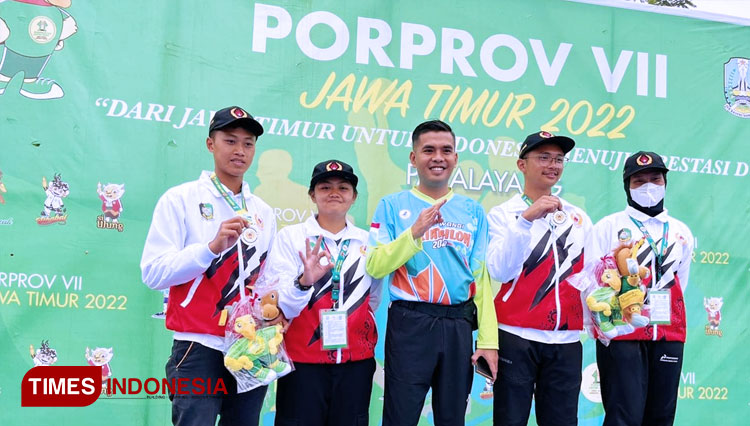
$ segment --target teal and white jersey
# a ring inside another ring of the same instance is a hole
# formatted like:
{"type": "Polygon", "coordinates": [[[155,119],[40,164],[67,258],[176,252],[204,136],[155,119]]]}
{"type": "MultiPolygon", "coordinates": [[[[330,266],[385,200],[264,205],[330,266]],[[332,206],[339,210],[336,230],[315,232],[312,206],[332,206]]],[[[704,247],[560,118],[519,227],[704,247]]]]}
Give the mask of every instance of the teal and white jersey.
{"type": "Polygon", "coordinates": [[[402,234],[407,233],[403,244],[391,245],[393,252],[386,256],[377,256],[370,262],[375,275],[384,275],[392,300],[406,300],[448,305],[461,303],[473,297],[477,291],[477,278],[484,269],[484,261],[488,238],[488,228],[483,208],[470,198],[450,192],[437,201],[414,189],[385,196],[376,208],[371,227],[369,246],[375,250],[398,239],[402,234]],[[411,236],[410,228],[424,209],[444,199],[448,200],[440,210],[444,221],[431,227],[420,239],[414,240],[411,236]],[[404,263],[396,259],[407,259],[404,263]]]}

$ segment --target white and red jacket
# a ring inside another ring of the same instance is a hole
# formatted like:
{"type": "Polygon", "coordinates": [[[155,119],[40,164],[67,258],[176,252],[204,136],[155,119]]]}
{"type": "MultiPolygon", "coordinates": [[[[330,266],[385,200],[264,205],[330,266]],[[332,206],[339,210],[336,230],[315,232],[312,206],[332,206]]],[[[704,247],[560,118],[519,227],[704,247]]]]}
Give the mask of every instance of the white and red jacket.
{"type": "Polygon", "coordinates": [[[284,339],[287,351],[294,362],[328,364],[356,361],[373,357],[378,335],[374,315],[381,298],[381,280],[372,278],[365,270],[368,232],[356,227],[349,221],[343,230],[335,235],[321,228],[315,217],[309,217],[305,222],[285,227],[279,233],[269,256],[264,273],[264,280],[278,283],[279,295],[279,304],[286,317],[292,320],[284,339]],[[344,240],[350,240],[347,256],[340,271],[339,310],[347,311],[347,347],[339,350],[322,350],[320,323],[320,311],[332,309],[332,275],[331,270],[304,292],[293,285],[294,280],[303,273],[304,268],[298,253],[305,253],[305,241],[314,243],[320,234],[335,264],[344,240]]]}
{"type": "Polygon", "coordinates": [[[646,305],[649,304],[649,292],[655,289],[668,291],[670,295],[671,320],[669,325],[660,325],[650,324],[646,327],[636,328],[634,332],[615,338],[615,340],[663,340],[684,342],[686,335],[686,320],[684,298],[684,291],[687,286],[694,245],[694,238],[688,227],[682,222],[669,216],[666,209],[656,216],[651,217],[629,206],[625,210],[605,217],[594,226],[593,234],[587,249],[587,262],[595,262],[618,247],[620,243],[619,235],[630,235],[633,243],[645,237],[637,225],[631,220],[631,216],[641,222],[653,240],[658,250],[662,250],[662,239],[667,238],[666,252],[661,265],[660,280],[654,284],[654,279],[657,275],[654,250],[647,241],[640,247],[637,258],[640,265],[648,268],[651,272],[651,276],[642,282],[646,287],[646,305]],[[667,236],[663,235],[665,221],[669,223],[667,236]]]}
{"type": "Polygon", "coordinates": [[[561,224],[554,224],[551,214],[531,222],[520,216],[529,206],[519,194],[504,203],[491,209],[488,215],[490,236],[486,264],[491,277],[503,284],[495,299],[496,314],[499,328],[526,339],[548,343],[569,343],[579,341],[583,323],[583,314],[579,290],[569,283],[568,278],[583,269],[585,239],[592,229],[591,219],[581,210],[561,198],[565,219],[561,224]]]}
{"type": "MultiPolygon", "coordinates": [[[[220,351],[223,347],[224,327],[220,323],[222,309],[239,299],[239,287],[234,285],[239,273],[239,269],[236,244],[218,255],[211,252],[207,245],[216,235],[222,221],[233,218],[236,214],[210,180],[211,172],[204,171],[198,180],[185,183],[170,189],[160,198],[156,206],[141,260],[142,279],[146,285],[155,290],[169,290],[166,324],[167,328],[175,331],[174,339],[194,341],[220,351]]],[[[242,244],[245,269],[250,273],[244,285],[251,285],[257,278],[265,261],[276,232],[276,223],[272,208],[251,192],[247,183],[243,182],[241,194],[232,195],[240,206],[244,197],[248,212],[247,218],[255,232],[255,239],[250,246],[242,244]]]]}

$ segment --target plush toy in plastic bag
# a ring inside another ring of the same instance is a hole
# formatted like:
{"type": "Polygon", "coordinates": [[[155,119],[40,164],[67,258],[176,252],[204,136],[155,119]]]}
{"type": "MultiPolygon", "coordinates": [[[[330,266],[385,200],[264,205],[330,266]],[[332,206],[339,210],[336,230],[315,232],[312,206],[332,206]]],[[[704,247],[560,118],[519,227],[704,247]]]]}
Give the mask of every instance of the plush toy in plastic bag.
{"type": "Polygon", "coordinates": [[[589,287],[584,293],[586,307],[590,310],[592,317],[590,331],[592,335],[606,345],[613,338],[633,332],[636,328],[648,325],[649,321],[648,316],[642,315],[645,292],[645,286],[642,281],[650,276],[648,269],[638,265],[636,255],[642,241],[638,241],[634,247],[626,245],[619,246],[612,254],[604,257],[593,266],[592,279],[598,284],[589,287]]]}
{"type": "MultiPolygon", "coordinates": [[[[270,285],[257,285],[253,288],[245,289],[244,281],[246,277],[242,266],[241,251],[238,247],[240,271],[238,278],[241,297],[239,301],[231,306],[225,330],[225,351],[224,364],[237,380],[238,392],[245,392],[260,386],[268,384],[277,378],[285,375],[293,370],[293,366],[284,348],[281,324],[267,325],[281,314],[278,305],[278,292],[270,285]]],[[[240,239],[237,244],[242,244],[240,239]]]]}

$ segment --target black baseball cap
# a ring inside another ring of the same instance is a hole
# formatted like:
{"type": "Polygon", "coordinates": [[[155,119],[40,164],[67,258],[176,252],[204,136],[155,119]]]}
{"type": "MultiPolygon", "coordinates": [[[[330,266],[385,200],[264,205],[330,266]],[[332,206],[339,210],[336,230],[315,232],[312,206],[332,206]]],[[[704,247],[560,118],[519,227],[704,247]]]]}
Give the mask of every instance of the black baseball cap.
{"type": "Polygon", "coordinates": [[[315,186],[320,180],[331,177],[338,177],[350,182],[355,189],[359,180],[354,173],[352,167],[346,163],[338,160],[327,160],[329,161],[320,162],[314,167],[310,183],[310,190],[313,190],[315,186]]]}
{"type": "Polygon", "coordinates": [[[544,144],[553,144],[559,146],[566,155],[575,145],[574,139],[564,136],[558,136],[546,131],[541,131],[539,132],[528,135],[521,146],[519,154],[519,158],[523,158],[527,153],[544,144]]]}
{"type": "Polygon", "coordinates": [[[627,158],[624,165],[623,174],[623,180],[626,181],[633,175],[641,171],[651,169],[661,171],[666,174],[669,170],[665,165],[660,155],[653,152],[639,151],[627,158]]]}
{"type": "Polygon", "coordinates": [[[234,127],[242,127],[257,137],[260,137],[264,132],[262,125],[257,121],[252,116],[242,108],[237,106],[230,106],[217,111],[211,120],[209,127],[209,133],[226,127],[231,125],[234,127]]]}

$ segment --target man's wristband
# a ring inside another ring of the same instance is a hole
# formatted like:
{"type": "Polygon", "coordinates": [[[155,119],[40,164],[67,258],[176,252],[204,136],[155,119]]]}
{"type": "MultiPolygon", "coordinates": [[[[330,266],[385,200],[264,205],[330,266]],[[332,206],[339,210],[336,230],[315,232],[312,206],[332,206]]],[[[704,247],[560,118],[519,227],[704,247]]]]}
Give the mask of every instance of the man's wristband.
{"type": "Polygon", "coordinates": [[[302,291],[308,291],[311,287],[312,289],[312,285],[305,285],[300,282],[300,278],[302,277],[302,274],[295,278],[295,279],[293,283],[296,288],[302,291]]]}

